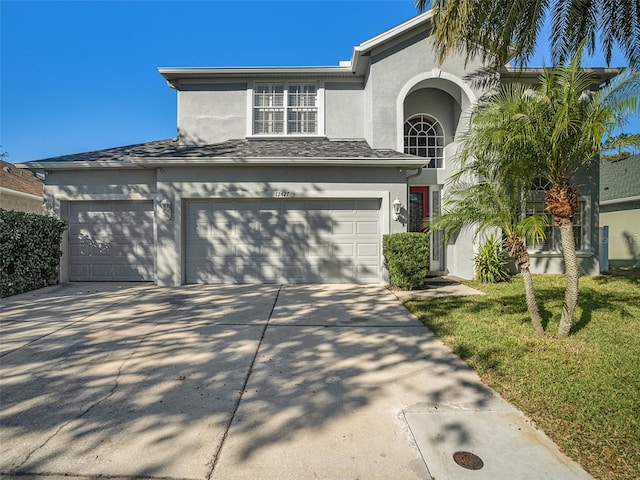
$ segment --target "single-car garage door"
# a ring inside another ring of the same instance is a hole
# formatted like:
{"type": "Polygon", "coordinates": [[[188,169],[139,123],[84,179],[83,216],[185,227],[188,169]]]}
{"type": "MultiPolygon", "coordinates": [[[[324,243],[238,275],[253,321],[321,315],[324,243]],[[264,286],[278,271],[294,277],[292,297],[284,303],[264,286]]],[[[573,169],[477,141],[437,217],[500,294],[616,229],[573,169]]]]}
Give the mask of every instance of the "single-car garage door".
{"type": "Polygon", "coordinates": [[[153,201],[91,201],[89,202],[69,202],[69,235],[70,281],[154,281],[154,256],[153,201]]]}
{"type": "Polygon", "coordinates": [[[187,201],[186,210],[186,283],[302,283],[325,282],[363,282],[375,283],[380,281],[381,257],[380,199],[297,199],[211,200],[187,201]]]}

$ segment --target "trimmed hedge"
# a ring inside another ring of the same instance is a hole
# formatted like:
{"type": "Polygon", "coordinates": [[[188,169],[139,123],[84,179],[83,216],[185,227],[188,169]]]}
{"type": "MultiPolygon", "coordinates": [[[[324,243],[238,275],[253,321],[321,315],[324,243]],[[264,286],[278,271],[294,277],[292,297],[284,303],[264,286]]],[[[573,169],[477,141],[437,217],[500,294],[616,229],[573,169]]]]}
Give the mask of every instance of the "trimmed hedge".
{"type": "Polygon", "coordinates": [[[428,270],[429,252],[429,235],[422,233],[404,232],[385,235],[383,237],[383,253],[390,276],[391,284],[406,290],[410,290],[421,287],[424,282],[428,270]]]}
{"type": "Polygon", "coordinates": [[[58,276],[60,258],[62,254],[60,247],[62,233],[66,230],[67,222],[55,217],[16,211],[9,211],[0,209],[0,297],[5,297],[52,284],[57,280],[58,276]]]}

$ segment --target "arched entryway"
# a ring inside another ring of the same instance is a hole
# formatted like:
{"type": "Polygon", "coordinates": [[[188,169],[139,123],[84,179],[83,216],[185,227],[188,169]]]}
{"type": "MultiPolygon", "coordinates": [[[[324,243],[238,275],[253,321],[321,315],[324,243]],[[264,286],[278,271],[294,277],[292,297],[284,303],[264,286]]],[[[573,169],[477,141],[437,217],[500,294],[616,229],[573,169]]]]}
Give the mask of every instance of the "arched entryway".
{"type": "MultiPolygon", "coordinates": [[[[402,89],[397,101],[398,126],[397,135],[398,150],[405,153],[426,158],[422,173],[409,179],[407,204],[409,208],[409,221],[407,227],[409,231],[424,231],[429,219],[439,213],[443,191],[447,180],[454,172],[455,168],[449,160],[454,156],[456,136],[467,126],[464,112],[477,100],[469,86],[461,79],[451,74],[435,69],[412,78],[402,89]]],[[[430,269],[436,271],[444,271],[446,267],[446,248],[440,234],[431,235],[430,269]]]]}

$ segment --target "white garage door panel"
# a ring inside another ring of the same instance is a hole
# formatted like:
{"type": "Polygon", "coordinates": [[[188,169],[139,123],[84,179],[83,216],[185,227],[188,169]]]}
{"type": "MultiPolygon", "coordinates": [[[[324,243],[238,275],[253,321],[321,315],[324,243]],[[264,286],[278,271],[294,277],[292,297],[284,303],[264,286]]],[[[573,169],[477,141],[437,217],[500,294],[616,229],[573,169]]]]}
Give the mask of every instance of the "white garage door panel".
{"type": "Polygon", "coordinates": [[[186,211],[186,283],[282,283],[379,281],[381,258],[380,199],[331,199],[311,200],[288,199],[280,200],[188,201],[186,211]]]}
{"type": "Polygon", "coordinates": [[[94,202],[69,202],[69,235],[70,279],[74,281],[153,281],[154,274],[153,201],[98,201],[94,202]]]}

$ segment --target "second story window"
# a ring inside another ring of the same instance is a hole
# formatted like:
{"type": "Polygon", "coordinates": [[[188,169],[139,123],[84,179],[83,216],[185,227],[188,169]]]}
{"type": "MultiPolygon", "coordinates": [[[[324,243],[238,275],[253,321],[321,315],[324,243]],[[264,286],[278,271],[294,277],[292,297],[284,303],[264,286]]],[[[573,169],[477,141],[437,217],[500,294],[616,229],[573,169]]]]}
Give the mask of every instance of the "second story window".
{"type": "Polygon", "coordinates": [[[444,135],[442,127],[438,121],[424,114],[420,114],[410,118],[405,122],[404,129],[404,153],[427,158],[426,168],[443,168],[444,146],[444,135]]]}
{"type": "Polygon", "coordinates": [[[255,84],[253,92],[253,135],[318,135],[318,122],[317,89],[316,84],[282,84],[267,83],[263,84],[255,84]]]}

